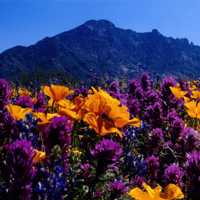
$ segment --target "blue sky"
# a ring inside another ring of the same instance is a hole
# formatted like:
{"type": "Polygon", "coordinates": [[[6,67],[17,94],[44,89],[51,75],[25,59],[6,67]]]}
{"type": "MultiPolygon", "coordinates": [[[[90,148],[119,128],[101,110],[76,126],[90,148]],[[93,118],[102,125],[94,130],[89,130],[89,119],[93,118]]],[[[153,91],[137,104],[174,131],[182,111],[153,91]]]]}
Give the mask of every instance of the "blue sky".
{"type": "Polygon", "coordinates": [[[138,32],[145,32],[150,31],[155,28],[165,35],[182,38],[185,37],[196,44],[200,44],[200,0],[0,0],[0,52],[8,48],[18,45],[30,45],[47,36],[51,36],[70,29],[79,25],[90,19],[108,19],[120,27],[133,29],[138,32]]]}

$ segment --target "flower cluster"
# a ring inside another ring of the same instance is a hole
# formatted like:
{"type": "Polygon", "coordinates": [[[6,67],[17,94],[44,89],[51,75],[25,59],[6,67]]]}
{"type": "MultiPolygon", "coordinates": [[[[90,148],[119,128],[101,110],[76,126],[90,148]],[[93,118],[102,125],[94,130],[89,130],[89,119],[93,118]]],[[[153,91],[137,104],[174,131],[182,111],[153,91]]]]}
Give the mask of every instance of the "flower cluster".
{"type": "Polygon", "coordinates": [[[168,77],[158,80],[152,80],[148,74],[144,73],[140,78],[132,80],[127,84],[117,81],[103,85],[99,88],[89,88],[84,87],[72,89],[64,85],[53,84],[42,86],[40,90],[12,87],[8,81],[0,79],[0,153],[1,157],[0,168],[0,198],[5,199],[17,199],[21,200],[42,199],[52,200],[56,199],[121,200],[169,200],[184,199],[188,200],[199,199],[200,193],[200,90],[198,81],[179,81],[172,77],[168,77]]]}

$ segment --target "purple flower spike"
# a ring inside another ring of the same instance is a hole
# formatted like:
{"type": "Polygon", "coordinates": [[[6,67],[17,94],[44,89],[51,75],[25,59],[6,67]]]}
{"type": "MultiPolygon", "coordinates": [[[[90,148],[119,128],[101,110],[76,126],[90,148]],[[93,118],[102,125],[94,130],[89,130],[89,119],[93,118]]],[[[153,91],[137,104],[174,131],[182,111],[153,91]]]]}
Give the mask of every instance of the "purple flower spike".
{"type": "Polygon", "coordinates": [[[153,129],[149,136],[149,143],[150,147],[153,147],[151,148],[157,150],[161,147],[162,149],[162,145],[164,141],[164,135],[162,129],[158,128],[154,128],[156,129],[153,129]]]}
{"type": "Polygon", "coordinates": [[[187,154],[186,158],[187,158],[186,162],[186,166],[188,182],[188,191],[190,191],[188,195],[189,199],[198,199],[200,195],[200,189],[199,191],[200,185],[200,151],[194,151],[192,152],[187,154]]]}
{"type": "Polygon", "coordinates": [[[148,107],[148,105],[152,105],[160,100],[160,98],[159,93],[153,90],[148,90],[145,94],[144,99],[145,97],[145,103],[148,107]]]}
{"type": "Polygon", "coordinates": [[[64,116],[60,117],[55,117],[50,124],[46,127],[45,132],[44,139],[45,137],[45,142],[48,147],[49,151],[54,145],[59,145],[62,147],[67,146],[71,144],[71,133],[73,126],[73,122],[66,117],[64,116]]]}
{"type": "Polygon", "coordinates": [[[171,85],[173,88],[176,84],[176,80],[172,77],[166,77],[162,80],[161,87],[161,92],[164,98],[165,97],[167,97],[165,98],[170,97],[168,96],[172,94],[170,89],[171,85]]]}
{"type": "Polygon", "coordinates": [[[151,136],[152,140],[155,140],[157,142],[162,141],[164,136],[162,129],[158,128],[156,128],[152,130],[152,132],[151,136]]]}
{"type": "Polygon", "coordinates": [[[163,115],[162,106],[160,102],[156,102],[155,104],[148,106],[145,113],[144,114],[144,118],[150,123],[152,127],[160,127],[162,125],[163,121],[163,115]]]}
{"type": "Polygon", "coordinates": [[[111,193],[110,199],[114,199],[118,198],[122,195],[128,191],[128,188],[127,188],[125,183],[121,181],[117,180],[118,181],[115,181],[111,183],[110,182],[109,189],[111,193]]]}
{"type": "Polygon", "coordinates": [[[94,148],[90,152],[93,157],[97,160],[97,172],[101,172],[105,170],[109,165],[113,165],[117,163],[119,159],[122,155],[123,152],[121,146],[117,143],[111,140],[107,139],[103,139],[103,140],[96,144],[94,148]]]}
{"type": "Polygon", "coordinates": [[[0,79],[0,109],[4,109],[3,108],[9,101],[10,96],[11,98],[11,93],[12,93],[10,85],[6,80],[2,79],[0,79]]]}
{"type": "Polygon", "coordinates": [[[35,171],[33,167],[33,161],[34,151],[32,147],[30,142],[25,140],[17,140],[17,141],[11,144],[7,147],[7,168],[9,172],[10,178],[10,190],[9,195],[11,195],[11,197],[9,198],[15,199],[15,197],[19,197],[20,200],[30,200],[31,198],[32,186],[32,180],[35,174],[35,171]]]}
{"type": "Polygon", "coordinates": [[[58,145],[61,147],[62,151],[62,157],[64,165],[65,172],[67,173],[67,172],[69,168],[69,156],[68,149],[71,144],[71,133],[73,126],[73,122],[66,117],[64,116],[60,117],[57,117],[53,118],[51,122],[46,128],[44,134],[44,138],[47,149],[47,152],[50,152],[53,147],[53,146],[58,145]]]}
{"type": "Polygon", "coordinates": [[[187,91],[190,93],[191,91],[190,92],[190,87],[187,81],[184,80],[180,80],[179,83],[182,90],[187,91]]]}
{"type": "Polygon", "coordinates": [[[160,166],[159,157],[157,157],[153,155],[148,157],[145,159],[145,160],[147,164],[148,168],[148,172],[151,178],[152,179],[156,179],[158,176],[159,168],[160,166]]]}
{"type": "Polygon", "coordinates": [[[200,182],[200,151],[194,151],[192,152],[187,154],[187,157],[186,166],[189,177],[191,179],[195,180],[195,182],[200,182]]]}
{"type": "Polygon", "coordinates": [[[18,135],[18,131],[16,129],[15,122],[10,114],[10,112],[9,114],[6,110],[2,110],[4,111],[0,112],[0,146],[3,145],[3,144],[8,142],[8,141],[6,142],[7,139],[9,139],[9,137],[16,137],[18,135]]]}
{"type": "Polygon", "coordinates": [[[140,82],[139,84],[138,80],[132,80],[131,82],[130,80],[129,87],[129,94],[133,96],[135,96],[136,89],[140,86],[140,82]]]}
{"type": "Polygon", "coordinates": [[[169,165],[165,170],[164,173],[164,177],[166,181],[167,184],[172,183],[180,185],[182,185],[182,181],[184,174],[183,170],[182,168],[177,165],[179,164],[173,164],[169,165]]]}
{"type": "Polygon", "coordinates": [[[172,142],[175,143],[176,143],[177,139],[179,138],[181,134],[184,130],[184,123],[180,118],[176,118],[172,123],[171,125],[171,129],[172,135],[171,133],[172,142]]]}
{"type": "Polygon", "coordinates": [[[169,111],[167,115],[167,119],[170,124],[171,124],[178,119],[179,119],[179,116],[175,109],[173,109],[169,111]]]}
{"type": "Polygon", "coordinates": [[[144,91],[146,91],[150,89],[151,89],[152,85],[152,82],[149,75],[147,74],[149,73],[143,73],[141,79],[141,86],[144,91]]]}
{"type": "Polygon", "coordinates": [[[133,99],[133,98],[129,100],[128,105],[130,112],[134,115],[139,115],[141,110],[139,101],[137,99],[133,99]]]}
{"type": "Polygon", "coordinates": [[[180,137],[180,141],[182,145],[185,152],[191,152],[191,151],[195,149],[193,148],[199,149],[200,147],[199,132],[195,130],[192,128],[186,127],[181,133],[180,137]]]}

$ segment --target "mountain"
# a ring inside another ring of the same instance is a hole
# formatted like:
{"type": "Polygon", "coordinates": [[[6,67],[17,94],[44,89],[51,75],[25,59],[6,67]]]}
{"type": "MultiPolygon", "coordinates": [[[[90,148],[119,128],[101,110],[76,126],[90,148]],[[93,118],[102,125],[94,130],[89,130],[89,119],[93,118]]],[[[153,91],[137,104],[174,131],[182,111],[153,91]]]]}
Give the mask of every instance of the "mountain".
{"type": "Polygon", "coordinates": [[[176,39],[162,35],[159,31],[155,29],[150,32],[140,33],[131,30],[127,30],[116,27],[114,24],[106,20],[91,20],[75,28],[52,37],[47,37],[33,45],[27,47],[19,46],[9,49],[0,54],[0,76],[14,81],[23,80],[29,81],[36,79],[43,80],[54,77],[66,77],[72,80],[77,80],[86,81],[91,80],[95,77],[106,77],[117,78],[126,77],[130,78],[144,71],[149,71],[150,73],[162,75],[167,74],[192,78],[197,78],[200,73],[200,47],[188,42],[188,39],[176,39]]]}

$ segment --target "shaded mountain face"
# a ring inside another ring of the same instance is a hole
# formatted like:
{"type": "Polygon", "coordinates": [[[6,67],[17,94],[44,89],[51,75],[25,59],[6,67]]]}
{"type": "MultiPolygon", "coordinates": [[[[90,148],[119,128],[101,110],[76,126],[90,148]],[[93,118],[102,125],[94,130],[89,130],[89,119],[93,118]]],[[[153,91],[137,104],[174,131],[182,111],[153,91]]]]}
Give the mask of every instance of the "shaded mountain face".
{"type": "Polygon", "coordinates": [[[60,77],[66,77],[73,80],[82,80],[84,81],[91,80],[96,77],[106,77],[117,78],[126,77],[131,78],[144,71],[148,71],[154,74],[156,73],[161,75],[168,74],[193,78],[197,78],[200,73],[200,47],[189,43],[187,39],[174,39],[170,37],[165,37],[156,30],[152,30],[152,32],[140,33],[115,27],[115,25],[106,20],[91,20],[78,27],[50,38],[48,37],[33,45],[27,47],[19,46],[9,49],[0,54],[0,76],[15,81],[23,79],[31,80],[44,79],[60,77]]]}

